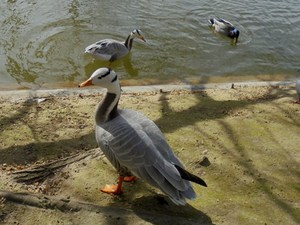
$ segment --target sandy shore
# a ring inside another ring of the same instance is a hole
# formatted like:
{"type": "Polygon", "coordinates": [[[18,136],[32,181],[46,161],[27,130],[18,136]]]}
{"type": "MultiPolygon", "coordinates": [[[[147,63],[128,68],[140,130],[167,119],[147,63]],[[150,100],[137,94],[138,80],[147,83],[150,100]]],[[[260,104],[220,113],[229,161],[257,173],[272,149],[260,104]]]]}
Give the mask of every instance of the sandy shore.
{"type": "Polygon", "coordinates": [[[124,185],[124,194],[118,197],[102,194],[98,189],[107,183],[116,183],[117,174],[104,157],[92,155],[69,164],[43,180],[29,184],[17,183],[14,178],[14,172],[68,157],[83,154],[97,147],[94,136],[94,109],[104,94],[96,89],[49,90],[0,92],[1,112],[0,127],[0,196],[7,196],[0,199],[0,223],[9,224],[152,224],[300,224],[299,160],[300,104],[295,104],[296,96],[293,82],[260,82],[259,83],[209,84],[201,86],[181,86],[173,85],[138,87],[122,87],[123,93],[120,102],[120,107],[134,109],[142,112],[159,125],[175,152],[185,164],[187,169],[203,177],[208,184],[207,188],[194,185],[198,198],[184,207],[176,206],[157,190],[139,180],[135,183],[124,185]],[[48,205],[32,206],[27,202],[17,203],[6,194],[24,192],[33,198],[42,199],[64,199],[65,208],[48,205]]]}

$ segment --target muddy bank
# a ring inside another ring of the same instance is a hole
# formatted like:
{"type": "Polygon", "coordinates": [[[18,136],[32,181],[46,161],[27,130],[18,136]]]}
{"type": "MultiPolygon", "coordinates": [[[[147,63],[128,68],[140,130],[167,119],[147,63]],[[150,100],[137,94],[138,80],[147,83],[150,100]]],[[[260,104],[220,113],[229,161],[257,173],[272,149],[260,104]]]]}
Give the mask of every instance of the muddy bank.
{"type": "Polygon", "coordinates": [[[0,170],[1,174],[0,191],[23,192],[36,195],[64,198],[76,203],[92,205],[76,212],[17,204],[5,199],[0,200],[0,221],[5,224],[80,224],[84,222],[88,224],[252,224],[300,224],[299,160],[300,106],[294,103],[296,93],[292,85],[259,86],[235,85],[233,90],[229,84],[226,88],[198,89],[169,89],[159,88],[144,92],[140,90],[131,91],[124,88],[120,103],[121,108],[130,108],[143,112],[158,124],[166,136],[170,144],[189,170],[203,177],[208,184],[208,189],[194,185],[199,197],[184,207],[175,206],[157,190],[139,180],[135,184],[125,184],[125,193],[119,197],[107,195],[99,192],[99,188],[108,183],[116,182],[117,174],[104,157],[88,157],[67,166],[57,171],[45,180],[31,184],[17,183],[12,178],[13,172],[77,154],[81,154],[97,147],[94,135],[94,109],[104,94],[90,90],[79,92],[42,95],[20,96],[12,98],[1,97],[0,126],[0,170]],[[102,207],[106,210],[93,210],[102,207]]]}

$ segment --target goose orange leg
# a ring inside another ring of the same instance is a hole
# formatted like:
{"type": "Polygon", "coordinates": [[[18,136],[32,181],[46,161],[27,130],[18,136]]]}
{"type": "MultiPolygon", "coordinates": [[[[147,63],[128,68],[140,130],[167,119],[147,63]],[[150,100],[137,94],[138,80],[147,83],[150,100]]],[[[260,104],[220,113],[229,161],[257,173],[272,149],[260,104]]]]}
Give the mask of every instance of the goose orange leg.
{"type": "Polygon", "coordinates": [[[123,192],[122,189],[122,184],[124,180],[124,177],[122,176],[120,176],[118,182],[118,184],[117,185],[113,185],[112,183],[112,185],[106,184],[104,188],[101,189],[102,192],[110,194],[119,195],[123,192]]]}
{"type": "Polygon", "coordinates": [[[139,179],[135,176],[125,176],[124,178],[124,182],[134,182],[139,179]]]}

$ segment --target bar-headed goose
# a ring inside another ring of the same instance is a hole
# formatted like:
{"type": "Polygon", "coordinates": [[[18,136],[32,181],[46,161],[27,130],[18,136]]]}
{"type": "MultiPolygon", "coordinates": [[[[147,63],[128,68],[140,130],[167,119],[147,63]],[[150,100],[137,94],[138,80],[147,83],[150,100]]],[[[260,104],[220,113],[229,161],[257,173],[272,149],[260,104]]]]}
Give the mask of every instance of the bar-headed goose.
{"type": "Polygon", "coordinates": [[[175,204],[182,205],[186,204],[186,199],[192,199],[196,198],[196,194],[190,182],[191,181],[206,187],[205,181],[185,170],[183,165],[180,160],[176,157],[160,130],[154,122],[139,112],[127,109],[119,109],[118,104],[121,94],[121,90],[117,74],[112,70],[108,68],[100,68],[93,73],[89,79],[79,85],[81,87],[92,85],[96,85],[107,89],[107,93],[97,108],[95,117],[96,123],[96,139],[100,147],[108,159],[119,173],[119,180],[117,185],[106,185],[101,191],[107,193],[120,194],[122,191],[122,183],[125,178],[131,180],[136,176],[144,180],[154,187],[158,188],[167,195],[175,204]]]}
{"type": "Polygon", "coordinates": [[[133,41],[134,38],[138,38],[146,42],[146,41],[140,29],[135,29],[130,33],[125,41],[125,42],[118,41],[113,39],[107,39],[101,40],[93,44],[92,44],[85,48],[85,53],[88,53],[94,56],[110,62],[112,62],[123,57],[129,53],[132,47],[133,41]]]}
{"type": "Polygon", "coordinates": [[[240,31],[234,27],[230,22],[220,18],[213,18],[209,20],[211,24],[215,31],[216,32],[221,33],[233,39],[235,43],[237,43],[240,31]]]}

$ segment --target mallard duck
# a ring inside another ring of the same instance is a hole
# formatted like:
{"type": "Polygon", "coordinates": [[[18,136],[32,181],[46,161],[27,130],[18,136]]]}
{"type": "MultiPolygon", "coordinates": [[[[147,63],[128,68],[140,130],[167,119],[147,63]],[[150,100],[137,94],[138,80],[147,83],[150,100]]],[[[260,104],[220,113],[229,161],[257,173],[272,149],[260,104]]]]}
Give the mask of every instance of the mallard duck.
{"type": "Polygon", "coordinates": [[[192,199],[196,198],[196,194],[190,182],[191,181],[199,184],[203,186],[207,186],[205,181],[185,170],[184,166],[176,156],[167,142],[162,132],[154,122],[141,113],[128,109],[119,109],[118,104],[121,93],[121,88],[117,74],[112,70],[108,68],[100,68],[93,73],[89,79],[79,85],[79,87],[83,87],[91,85],[99,86],[107,89],[107,93],[97,108],[95,117],[96,123],[96,139],[98,144],[105,155],[119,173],[118,185],[107,185],[101,189],[102,192],[115,194],[117,195],[122,193],[122,184],[124,180],[128,181],[133,180],[138,177],[164,192],[175,204],[180,205],[186,204],[186,199],[192,199]]]}
{"type": "Polygon", "coordinates": [[[237,43],[240,31],[234,27],[231,23],[223,19],[219,18],[213,18],[209,20],[211,24],[215,31],[216,32],[221,33],[233,39],[235,43],[237,43]]]}
{"type": "Polygon", "coordinates": [[[107,39],[101,40],[85,48],[85,53],[88,53],[94,56],[110,62],[112,62],[123,57],[129,53],[132,47],[133,41],[134,38],[138,38],[146,42],[146,41],[140,29],[135,29],[130,33],[125,41],[125,42],[118,41],[113,39],[107,39]]]}

